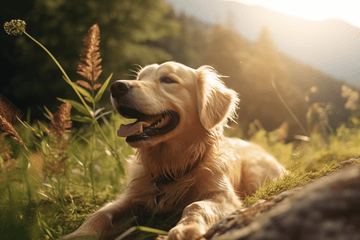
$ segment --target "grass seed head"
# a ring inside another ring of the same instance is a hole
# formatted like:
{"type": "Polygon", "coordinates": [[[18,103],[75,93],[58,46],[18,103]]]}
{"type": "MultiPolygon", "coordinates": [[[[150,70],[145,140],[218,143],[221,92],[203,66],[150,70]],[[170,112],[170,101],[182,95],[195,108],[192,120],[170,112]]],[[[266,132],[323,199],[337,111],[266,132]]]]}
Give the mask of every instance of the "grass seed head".
{"type": "Polygon", "coordinates": [[[68,103],[64,103],[60,106],[58,111],[54,114],[53,114],[50,125],[51,129],[53,129],[55,134],[60,138],[64,135],[63,134],[71,131],[69,130],[72,126],[72,122],[73,121],[69,120],[71,113],[71,109],[72,105],[71,104],[67,102],[68,103]]]}
{"type": "MultiPolygon", "coordinates": [[[[95,24],[89,29],[87,37],[83,40],[86,47],[82,56],[81,60],[78,65],[78,69],[77,73],[92,83],[92,86],[100,75],[102,71],[101,69],[102,67],[100,64],[102,60],[100,56],[100,52],[98,52],[99,48],[100,38],[100,30],[98,24],[95,24]]],[[[77,83],[81,85],[78,81],[77,83]]]]}
{"type": "Polygon", "coordinates": [[[14,140],[19,142],[19,144],[24,145],[25,145],[23,141],[21,139],[19,135],[15,129],[4,117],[0,115],[0,130],[1,130],[7,135],[11,136],[14,140]]]}
{"type": "Polygon", "coordinates": [[[17,20],[11,20],[10,22],[6,22],[4,25],[4,29],[7,34],[16,36],[19,35],[23,34],[25,31],[26,24],[25,21],[19,19],[17,20]]]}

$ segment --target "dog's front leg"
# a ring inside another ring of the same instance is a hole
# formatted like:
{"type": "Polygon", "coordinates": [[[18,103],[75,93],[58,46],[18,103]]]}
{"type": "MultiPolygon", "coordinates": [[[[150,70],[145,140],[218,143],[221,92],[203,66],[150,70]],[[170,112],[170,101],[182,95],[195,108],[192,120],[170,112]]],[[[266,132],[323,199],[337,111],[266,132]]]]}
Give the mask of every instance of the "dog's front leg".
{"type": "Polygon", "coordinates": [[[128,197],[126,193],[119,196],[117,200],[113,202],[108,204],[96,212],[90,215],[82,225],[74,232],[61,238],[62,239],[88,239],[95,240],[114,239],[121,231],[122,224],[128,220],[132,217],[130,202],[128,197]]]}
{"type": "Polygon", "coordinates": [[[173,228],[169,231],[168,238],[170,240],[193,240],[202,239],[207,230],[218,221],[223,217],[231,213],[242,206],[242,204],[235,194],[223,193],[224,194],[218,193],[209,198],[202,201],[198,201],[191,204],[186,207],[183,212],[182,217],[178,224],[173,228]]]}

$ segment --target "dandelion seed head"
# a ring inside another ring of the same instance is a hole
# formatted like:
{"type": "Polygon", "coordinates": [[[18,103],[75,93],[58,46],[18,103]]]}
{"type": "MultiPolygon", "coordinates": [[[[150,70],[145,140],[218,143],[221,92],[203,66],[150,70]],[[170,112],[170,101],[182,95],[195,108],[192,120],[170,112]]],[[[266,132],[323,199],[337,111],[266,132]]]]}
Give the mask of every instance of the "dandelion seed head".
{"type": "Polygon", "coordinates": [[[348,99],[346,103],[345,104],[345,109],[351,110],[354,111],[358,109],[360,105],[357,103],[359,99],[359,93],[353,90],[345,85],[342,86],[342,91],[341,96],[348,99]]]}
{"type": "Polygon", "coordinates": [[[313,86],[310,88],[310,92],[314,94],[318,92],[318,87],[317,86],[313,86]]]}
{"type": "Polygon", "coordinates": [[[352,90],[352,89],[345,85],[342,85],[342,91],[341,95],[343,98],[347,98],[350,94],[352,90]]]}
{"type": "Polygon", "coordinates": [[[11,20],[10,22],[6,22],[4,25],[4,29],[7,34],[17,36],[15,35],[20,35],[24,33],[25,32],[25,28],[26,24],[25,21],[19,19],[17,20],[11,20]]]}

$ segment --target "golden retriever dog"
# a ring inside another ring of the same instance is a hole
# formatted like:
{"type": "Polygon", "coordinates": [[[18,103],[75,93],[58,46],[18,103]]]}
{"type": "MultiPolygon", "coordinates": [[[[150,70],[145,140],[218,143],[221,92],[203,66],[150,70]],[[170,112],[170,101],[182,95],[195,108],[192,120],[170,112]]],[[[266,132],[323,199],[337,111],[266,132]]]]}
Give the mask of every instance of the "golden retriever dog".
{"type": "Polygon", "coordinates": [[[152,212],[157,208],[158,213],[172,213],[184,208],[180,222],[168,232],[168,239],[201,239],[208,229],[223,217],[242,207],[242,199],[247,195],[251,195],[266,181],[280,178],[286,171],[280,163],[260,146],[238,139],[224,137],[223,131],[228,121],[233,119],[239,99],[236,92],[227,88],[213,68],[206,66],[194,69],[175,62],[167,62],[160,65],[150,65],[139,71],[136,80],[119,80],[111,85],[111,101],[117,112],[125,118],[137,118],[136,123],[121,125],[117,133],[119,137],[126,137],[126,142],[131,146],[138,149],[136,156],[129,164],[128,183],[126,190],[117,200],[105,206],[90,216],[79,229],[65,238],[76,239],[76,237],[93,235],[95,239],[114,239],[121,233],[120,226],[133,217],[152,212]]]}

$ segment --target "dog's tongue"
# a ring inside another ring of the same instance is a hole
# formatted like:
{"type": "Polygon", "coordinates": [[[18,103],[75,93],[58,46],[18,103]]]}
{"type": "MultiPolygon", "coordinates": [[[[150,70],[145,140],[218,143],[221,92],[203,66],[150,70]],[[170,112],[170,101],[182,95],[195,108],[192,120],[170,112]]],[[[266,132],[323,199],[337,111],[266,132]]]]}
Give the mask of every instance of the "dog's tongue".
{"type": "Polygon", "coordinates": [[[118,128],[117,135],[120,137],[127,137],[131,135],[139,134],[143,132],[143,127],[148,127],[152,124],[150,124],[146,122],[135,122],[135,123],[124,125],[126,124],[122,124],[119,129],[118,128]]]}

